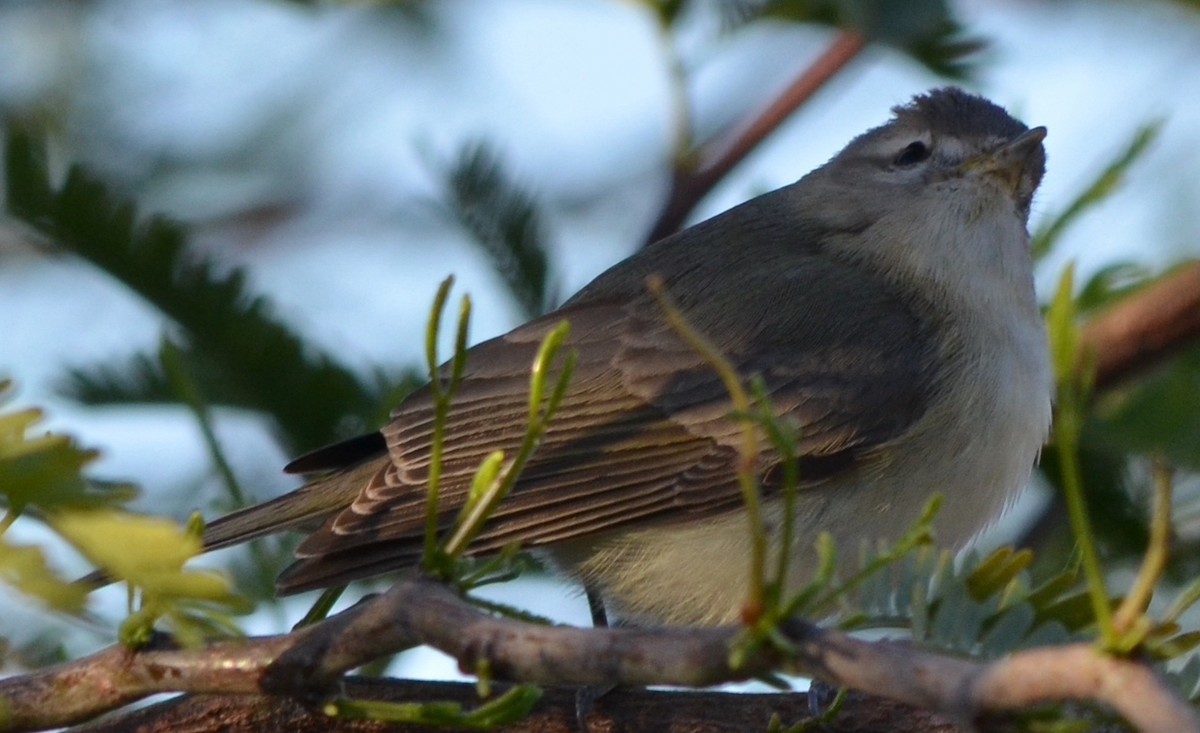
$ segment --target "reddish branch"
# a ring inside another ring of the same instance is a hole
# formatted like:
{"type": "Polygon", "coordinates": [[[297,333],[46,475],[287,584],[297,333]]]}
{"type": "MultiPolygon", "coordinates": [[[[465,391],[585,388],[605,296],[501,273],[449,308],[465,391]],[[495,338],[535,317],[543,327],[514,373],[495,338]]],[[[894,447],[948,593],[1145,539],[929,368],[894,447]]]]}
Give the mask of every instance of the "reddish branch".
{"type": "Polygon", "coordinates": [[[1096,359],[1096,389],[1105,389],[1132,375],[1158,364],[1181,348],[1200,340],[1200,262],[1192,262],[1141,291],[1120,301],[1088,323],[1082,334],[1086,352],[1096,359]]]}
{"type": "Polygon", "coordinates": [[[726,175],[837,73],[848,65],[866,46],[866,38],[855,31],[847,30],[841,32],[820,57],[799,75],[787,89],[764,111],[743,125],[736,126],[731,134],[710,144],[699,154],[700,162],[694,169],[676,171],[668,198],[658,220],[648,236],[647,243],[656,241],[677,231],[697,203],[726,175]]]}

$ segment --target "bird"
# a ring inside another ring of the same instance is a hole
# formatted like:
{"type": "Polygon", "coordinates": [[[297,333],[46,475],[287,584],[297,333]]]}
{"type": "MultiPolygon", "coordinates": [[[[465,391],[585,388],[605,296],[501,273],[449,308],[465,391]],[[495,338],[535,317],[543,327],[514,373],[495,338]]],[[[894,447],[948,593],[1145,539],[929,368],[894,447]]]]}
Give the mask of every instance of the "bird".
{"type": "MultiPolygon", "coordinates": [[[[945,497],[935,525],[939,543],[959,547],[999,516],[1030,478],[1050,424],[1052,383],[1046,339],[1034,289],[1028,218],[1045,167],[1044,128],[1029,128],[989,100],[954,87],[933,89],[893,108],[890,120],[857,136],[829,161],[798,180],[658,241],[609,268],[556,309],[472,348],[447,421],[439,520],[448,528],[466,499],[476,467],[495,449],[512,456],[526,430],[530,365],[544,336],[565,319],[578,364],[557,412],[519,479],[469,549],[480,556],[516,544],[546,559],[551,568],[591,589],[620,617],[634,623],[703,626],[737,622],[747,596],[751,542],[737,477],[741,423],[716,370],[669,322],[646,280],[656,277],[687,323],[711,342],[743,379],[759,378],[774,411],[797,430],[796,544],[785,587],[798,589],[812,578],[816,535],[827,531],[847,557],[865,540],[894,539],[917,520],[931,495],[945,497]]],[[[212,550],[284,530],[307,533],[276,583],[280,595],[340,585],[416,566],[423,550],[434,402],[428,385],[402,400],[383,429],[301,456],[285,468],[310,480],[291,493],[215,520],[205,530],[205,546],[212,550]]],[[[777,550],[782,517],[783,457],[767,445],[756,464],[771,543],[777,550]]]]}

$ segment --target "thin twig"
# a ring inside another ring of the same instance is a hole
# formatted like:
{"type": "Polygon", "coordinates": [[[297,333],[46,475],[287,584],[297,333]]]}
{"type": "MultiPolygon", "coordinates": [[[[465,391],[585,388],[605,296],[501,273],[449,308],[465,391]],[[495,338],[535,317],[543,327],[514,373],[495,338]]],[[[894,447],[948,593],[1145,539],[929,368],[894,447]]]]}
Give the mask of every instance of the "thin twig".
{"type": "Polygon", "coordinates": [[[707,362],[720,378],[733,406],[733,411],[741,421],[741,443],[737,475],[749,522],[749,530],[752,540],[748,599],[742,615],[752,623],[764,611],[767,544],[767,533],[764,520],[758,474],[759,454],[758,427],[753,421],[749,396],[736,369],[714,344],[692,326],[671,299],[660,276],[652,275],[647,281],[647,286],[671,327],[679,337],[707,362]]]}
{"type": "Polygon", "coordinates": [[[866,45],[867,39],[855,30],[843,30],[829,47],[807,68],[803,71],[767,109],[753,117],[748,123],[734,127],[732,133],[707,145],[696,157],[701,162],[694,169],[677,171],[666,203],[646,242],[650,243],[676,232],[697,203],[740,162],[834,76],[856,58],[866,45]]]}
{"type": "Polygon", "coordinates": [[[1137,574],[1132,585],[1114,615],[1113,622],[1115,630],[1128,640],[1123,646],[1130,648],[1141,642],[1150,625],[1145,615],[1155,590],[1159,586],[1168,561],[1172,524],[1171,514],[1173,490],[1173,477],[1171,468],[1164,458],[1158,457],[1153,462],[1154,503],[1150,526],[1150,541],[1137,574]]]}
{"type": "Polygon", "coordinates": [[[1078,319],[1077,302],[1073,296],[1074,266],[1070,264],[1063,274],[1047,315],[1047,326],[1053,363],[1056,374],[1056,401],[1052,426],[1053,438],[1058,450],[1062,495],[1065,500],[1069,522],[1084,576],[1100,643],[1106,650],[1115,651],[1119,646],[1119,635],[1113,625],[1108,591],[1084,492],[1080,445],[1094,378],[1094,361],[1084,356],[1078,319]]]}

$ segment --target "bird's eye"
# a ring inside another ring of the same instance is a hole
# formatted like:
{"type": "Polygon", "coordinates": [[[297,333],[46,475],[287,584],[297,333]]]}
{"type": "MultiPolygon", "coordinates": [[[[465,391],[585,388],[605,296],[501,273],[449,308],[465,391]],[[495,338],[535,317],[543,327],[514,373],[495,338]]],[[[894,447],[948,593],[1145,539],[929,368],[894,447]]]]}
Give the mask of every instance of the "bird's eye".
{"type": "Polygon", "coordinates": [[[914,141],[905,147],[893,160],[893,164],[900,167],[908,167],[924,161],[929,157],[931,152],[929,147],[925,143],[918,141],[914,141]]]}

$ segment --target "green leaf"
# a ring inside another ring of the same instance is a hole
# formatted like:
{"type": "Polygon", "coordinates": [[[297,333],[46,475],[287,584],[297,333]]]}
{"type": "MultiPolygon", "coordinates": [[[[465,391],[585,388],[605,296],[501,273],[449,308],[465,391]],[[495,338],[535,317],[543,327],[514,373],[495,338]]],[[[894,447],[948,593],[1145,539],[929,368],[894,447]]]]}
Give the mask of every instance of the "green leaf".
{"type": "MultiPolygon", "coordinates": [[[[69,436],[49,433],[30,438],[27,434],[31,428],[42,420],[42,413],[34,408],[15,412],[0,413],[0,499],[14,516],[32,505],[44,510],[63,508],[94,508],[128,501],[137,494],[131,486],[90,481],[81,474],[82,470],[98,456],[98,452],[79,448],[69,436]]],[[[7,383],[0,381],[0,399],[7,387],[7,383]]]]}
{"type": "Polygon", "coordinates": [[[58,386],[59,392],[83,404],[96,405],[142,403],[172,403],[177,402],[156,355],[138,353],[120,361],[112,360],[83,367],[70,368],[58,386]]]}
{"type": "MultiPolygon", "coordinates": [[[[1074,638],[1065,624],[1076,630],[1089,626],[1094,618],[1086,595],[1079,595],[1080,579],[1077,573],[1061,573],[1031,592],[1028,568],[1034,564],[1029,552],[1004,547],[984,558],[969,552],[956,563],[951,552],[924,546],[888,567],[889,573],[865,586],[855,599],[862,614],[849,620],[854,628],[907,628],[915,641],[943,651],[992,659],[1022,649],[1049,643],[1064,643],[1074,638]]],[[[1171,632],[1164,626],[1154,629],[1161,637],[1171,632]]]]}
{"type": "Polygon", "coordinates": [[[641,4],[647,6],[657,17],[660,23],[664,28],[668,28],[674,25],[687,5],[686,0],[641,0],[641,4]]]}
{"type": "Polygon", "coordinates": [[[1074,298],[1074,263],[1064,269],[1053,297],[1046,314],[1046,324],[1050,346],[1052,364],[1060,384],[1071,377],[1077,371],[1080,347],[1080,340],[1077,303],[1074,298]]]}
{"type": "Polygon", "coordinates": [[[945,583],[940,590],[937,606],[930,623],[928,641],[948,649],[973,650],[978,640],[982,637],[985,624],[996,610],[988,601],[981,602],[973,599],[966,583],[956,577],[955,582],[945,583]]]}
{"type": "Polygon", "coordinates": [[[1194,579],[1177,593],[1166,612],[1162,614],[1162,620],[1167,623],[1174,623],[1200,600],[1200,579],[1194,579]]]}
{"type": "Polygon", "coordinates": [[[1176,688],[1183,694],[1185,698],[1195,703],[1200,695],[1200,655],[1194,655],[1175,673],[1168,673],[1167,677],[1172,681],[1176,688]]]}
{"type": "Polygon", "coordinates": [[[24,434],[30,427],[43,419],[40,410],[31,410],[0,416],[0,488],[8,505],[13,512],[22,513],[31,503],[46,508],[83,501],[88,491],[88,483],[81,474],[81,470],[99,455],[94,451],[78,449],[69,437],[49,434],[30,440],[24,434]]]}
{"type": "Polygon", "coordinates": [[[327,704],[324,710],[326,714],[348,720],[370,720],[474,730],[493,730],[499,727],[516,723],[527,716],[541,696],[540,689],[532,685],[518,685],[498,697],[483,704],[474,710],[466,711],[460,703],[444,701],[419,703],[402,703],[362,700],[340,700],[327,704]]]}
{"type": "MultiPolygon", "coordinates": [[[[1070,631],[1080,630],[1093,624],[1096,620],[1092,598],[1087,591],[1081,591],[1064,597],[1038,610],[1038,623],[1058,622],[1070,631]]],[[[1114,607],[1117,602],[1110,600],[1109,606],[1114,607]]]]}
{"type": "Polygon", "coordinates": [[[1200,646],[1200,630],[1180,633],[1163,639],[1155,639],[1152,645],[1155,656],[1162,659],[1175,659],[1191,652],[1200,646]]]}
{"type": "Polygon", "coordinates": [[[529,715],[535,705],[542,695],[541,689],[533,685],[524,684],[514,687],[498,697],[485,703],[469,713],[465,722],[470,725],[490,730],[502,726],[515,724],[529,715]]]}
{"type": "Polygon", "coordinates": [[[505,456],[502,451],[497,450],[492,452],[484,459],[476,470],[466,502],[460,511],[460,517],[466,517],[473,511],[478,503],[485,498],[488,491],[496,482],[502,469],[505,456]]]}
{"type": "Polygon", "coordinates": [[[41,549],[33,546],[14,546],[0,539],[0,579],[21,592],[39,599],[54,609],[68,613],[78,613],[83,610],[88,590],[84,586],[72,583],[61,578],[50,568],[41,549]]]}
{"type": "Polygon", "coordinates": [[[111,577],[127,582],[139,602],[136,609],[122,623],[119,633],[122,644],[136,649],[149,642],[160,620],[169,627],[176,642],[188,648],[199,646],[210,636],[240,634],[228,614],[249,612],[251,605],[233,593],[226,578],[217,572],[185,569],[183,564],[203,551],[201,538],[202,528],[185,528],[164,519],[108,510],[59,512],[48,518],[49,524],[81,553],[111,577]]]}
{"type": "Polygon", "coordinates": [[[1045,580],[1028,594],[1028,600],[1033,606],[1038,608],[1047,607],[1070,594],[1074,594],[1080,583],[1080,576],[1078,572],[1068,571],[1056,574],[1045,580]]]}
{"type": "Polygon", "coordinates": [[[1016,649],[1022,648],[1037,623],[1036,612],[1029,603],[1020,603],[998,615],[988,623],[980,641],[980,654],[986,658],[995,658],[1011,652],[1016,649]]]}
{"type": "Polygon", "coordinates": [[[1087,313],[1110,304],[1152,282],[1149,268],[1136,263],[1120,262],[1102,267],[1082,286],[1076,300],[1078,309],[1082,312],[1087,313]]]}
{"type": "Polygon", "coordinates": [[[94,564],[116,578],[127,581],[146,592],[160,596],[215,601],[231,598],[231,591],[224,577],[212,571],[188,571],[183,568],[185,563],[203,551],[202,541],[196,533],[189,532],[172,521],[107,510],[60,512],[48,518],[51,526],[94,564]]]}
{"type": "Polygon", "coordinates": [[[967,576],[966,581],[967,588],[973,598],[979,601],[1000,593],[1033,562],[1033,553],[1028,550],[1018,551],[1010,547],[1004,547],[995,551],[967,576]]]}
{"type": "MultiPolygon", "coordinates": [[[[1146,508],[1134,500],[1135,494],[1129,471],[1129,453],[1103,438],[1093,411],[1083,428],[1079,450],[1079,461],[1090,514],[1096,535],[1105,549],[1105,556],[1111,560],[1124,557],[1134,559],[1140,556],[1148,540],[1146,508]]],[[[1051,445],[1043,449],[1039,471],[1059,494],[1049,519],[1060,531],[1051,529],[1041,532],[1041,543],[1035,550],[1047,559],[1069,555],[1074,545],[1063,505],[1061,455],[1057,446],[1051,445]]]]}

